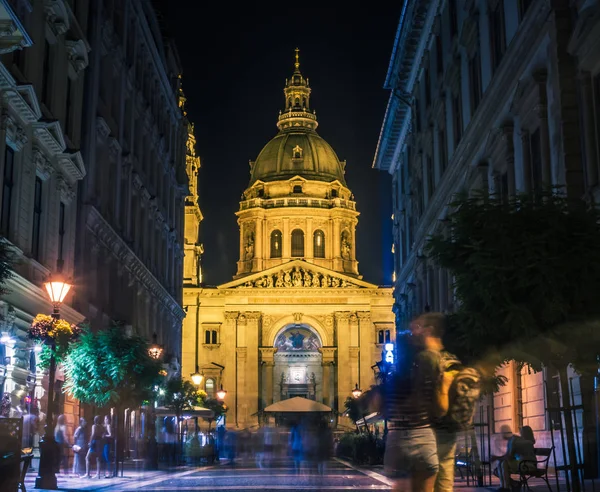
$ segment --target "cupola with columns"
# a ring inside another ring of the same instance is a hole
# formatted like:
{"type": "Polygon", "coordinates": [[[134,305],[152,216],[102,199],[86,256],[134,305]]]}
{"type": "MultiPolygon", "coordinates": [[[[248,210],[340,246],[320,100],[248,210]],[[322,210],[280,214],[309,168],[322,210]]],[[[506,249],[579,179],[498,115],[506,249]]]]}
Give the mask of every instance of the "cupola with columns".
{"type": "Polygon", "coordinates": [[[310,106],[311,91],[308,81],[300,71],[299,50],[296,48],[294,70],[291,78],[286,80],[284,89],[285,105],[277,121],[278,133],[262,150],[256,160],[250,162],[250,184],[243,194],[237,214],[240,231],[240,257],[235,279],[299,259],[341,273],[360,278],[355,246],[355,234],[358,217],[354,198],[345,181],[345,161],[340,161],[334,150],[316,131],[318,125],[315,111],[310,106]]]}

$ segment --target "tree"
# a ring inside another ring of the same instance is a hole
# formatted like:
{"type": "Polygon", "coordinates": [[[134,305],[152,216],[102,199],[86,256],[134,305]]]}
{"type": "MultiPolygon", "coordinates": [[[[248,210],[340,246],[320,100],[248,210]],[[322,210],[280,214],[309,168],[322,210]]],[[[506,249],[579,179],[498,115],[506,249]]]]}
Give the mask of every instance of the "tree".
{"type": "Polygon", "coordinates": [[[117,456],[120,456],[124,440],[124,425],[119,425],[118,418],[123,415],[125,409],[138,407],[146,400],[151,399],[154,386],[160,382],[161,363],[150,356],[148,351],[149,345],[145,339],[139,336],[127,336],[122,326],[114,325],[109,328],[95,333],[88,328],[83,330],[78,341],[73,344],[64,361],[65,383],[64,388],[67,393],[82,402],[101,407],[116,407],[117,420],[115,424],[117,437],[116,446],[117,456]]]}
{"type": "Polygon", "coordinates": [[[179,420],[184,411],[193,409],[196,406],[201,406],[206,397],[206,393],[200,390],[189,381],[185,380],[180,377],[173,377],[167,381],[162,389],[162,395],[159,399],[159,404],[173,411],[179,420]]]}
{"type": "MultiPolygon", "coordinates": [[[[451,316],[447,337],[447,347],[465,360],[493,368],[509,360],[528,364],[536,370],[546,367],[559,372],[563,396],[569,394],[567,367],[571,364],[581,375],[596,373],[599,337],[600,305],[597,298],[600,287],[600,256],[597,251],[600,240],[600,215],[597,209],[555,193],[545,192],[537,195],[519,195],[507,201],[480,193],[470,196],[462,193],[451,205],[448,234],[438,234],[429,239],[426,251],[437,265],[447,269],[454,279],[457,309],[451,316]]],[[[570,464],[575,465],[576,457],[571,411],[566,408],[565,417],[570,464]]],[[[574,467],[572,473],[575,491],[579,483],[574,467]]],[[[569,407],[569,402],[565,399],[562,406],[569,407]]]]}
{"type": "Polygon", "coordinates": [[[203,407],[213,411],[213,417],[205,419],[209,422],[208,432],[210,432],[212,423],[227,412],[227,407],[223,401],[213,398],[205,398],[202,404],[203,407]]]}

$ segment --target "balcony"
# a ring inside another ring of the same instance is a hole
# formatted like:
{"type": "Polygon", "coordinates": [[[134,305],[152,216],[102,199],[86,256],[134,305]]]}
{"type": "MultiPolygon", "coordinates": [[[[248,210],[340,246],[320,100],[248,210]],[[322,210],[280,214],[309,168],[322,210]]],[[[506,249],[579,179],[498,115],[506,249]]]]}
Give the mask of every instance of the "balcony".
{"type": "Polygon", "coordinates": [[[240,202],[240,211],[247,210],[254,208],[262,208],[267,209],[289,207],[318,208],[328,209],[335,208],[342,208],[355,211],[357,206],[354,201],[339,198],[333,199],[326,199],[287,197],[282,198],[267,199],[263,198],[254,198],[240,202]]]}

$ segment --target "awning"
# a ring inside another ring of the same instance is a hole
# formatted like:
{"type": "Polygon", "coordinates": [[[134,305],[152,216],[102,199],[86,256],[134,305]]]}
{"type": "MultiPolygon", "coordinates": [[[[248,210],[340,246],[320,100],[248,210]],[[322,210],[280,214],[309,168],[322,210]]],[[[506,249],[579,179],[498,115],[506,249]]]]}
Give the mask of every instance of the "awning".
{"type": "MultiPolygon", "coordinates": [[[[195,407],[190,410],[186,410],[182,412],[182,417],[196,417],[213,418],[215,413],[212,410],[201,407],[195,407]]],[[[154,414],[158,416],[175,416],[175,412],[170,408],[162,407],[158,407],[154,409],[154,414]]]]}
{"type": "Polygon", "coordinates": [[[315,401],[300,397],[294,397],[288,399],[282,400],[271,405],[265,408],[263,412],[280,413],[297,413],[320,412],[330,412],[333,410],[326,405],[315,401]]]}
{"type": "Polygon", "coordinates": [[[378,412],[374,412],[357,421],[356,424],[358,427],[362,426],[383,420],[383,418],[378,412]]]}

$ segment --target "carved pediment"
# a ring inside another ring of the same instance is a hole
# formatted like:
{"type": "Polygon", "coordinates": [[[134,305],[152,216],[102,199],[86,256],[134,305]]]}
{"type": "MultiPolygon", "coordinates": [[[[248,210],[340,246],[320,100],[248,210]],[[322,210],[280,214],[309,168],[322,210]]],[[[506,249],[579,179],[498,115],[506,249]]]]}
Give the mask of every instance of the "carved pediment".
{"type": "Polygon", "coordinates": [[[376,288],[377,286],[335,271],[314,265],[302,260],[296,260],[271,268],[262,272],[250,275],[219,286],[219,288],[275,288],[286,289],[309,288],[376,288]]]}

